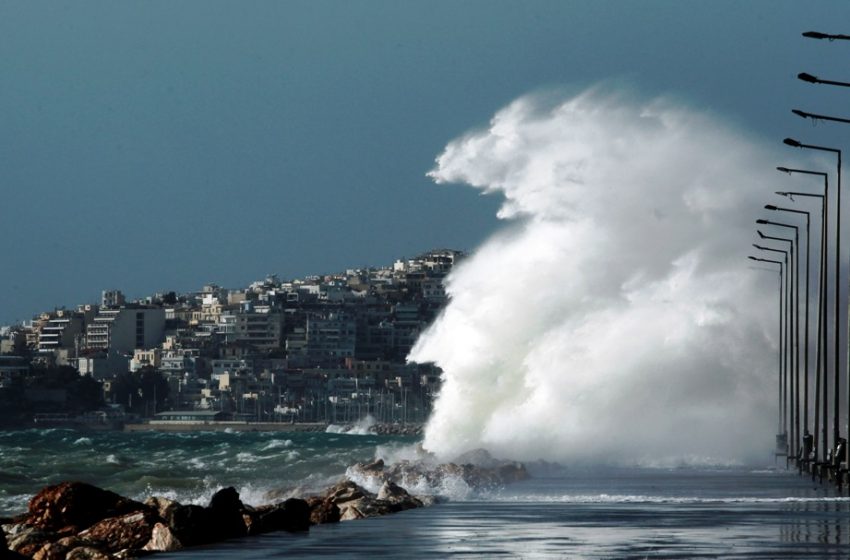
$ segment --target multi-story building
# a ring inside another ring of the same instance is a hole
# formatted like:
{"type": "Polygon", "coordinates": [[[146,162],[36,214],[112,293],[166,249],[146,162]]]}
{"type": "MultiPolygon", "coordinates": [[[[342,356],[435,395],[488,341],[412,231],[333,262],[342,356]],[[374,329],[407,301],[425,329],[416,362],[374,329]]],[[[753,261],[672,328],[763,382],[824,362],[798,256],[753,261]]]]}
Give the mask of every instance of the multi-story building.
{"type": "Polygon", "coordinates": [[[142,349],[135,349],[132,360],[130,362],[130,371],[137,371],[146,367],[160,368],[162,364],[162,352],[161,348],[142,349]]]}
{"type": "Polygon", "coordinates": [[[341,312],[332,312],[325,314],[313,314],[308,316],[306,326],[306,353],[308,361],[312,364],[325,366],[343,364],[346,358],[354,357],[356,342],[356,323],[354,319],[341,312]]]}
{"type": "Polygon", "coordinates": [[[416,341],[425,323],[420,314],[420,310],[418,305],[409,303],[395,305],[393,311],[393,349],[396,359],[404,359],[409,353],[416,341]]]}
{"type": "Polygon", "coordinates": [[[148,308],[137,306],[127,306],[116,309],[101,309],[86,329],[86,347],[91,350],[100,350],[127,354],[131,353],[136,349],[146,349],[156,347],[163,341],[165,324],[165,311],[161,308],[148,308]]]}
{"type": "Polygon", "coordinates": [[[259,350],[268,351],[282,349],[284,345],[284,334],[285,317],[283,313],[268,306],[256,306],[250,301],[245,301],[241,312],[236,315],[234,328],[236,341],[242,341],[259,350]]]}
{"type": "Polygon", "coordinates": [[[85,322],[83,314],[62,310],[58,310],[54,316],[41,326],[38,339],[38,352],[54,352],[60,349],[73,349],[79,346],[80,341],[85,330],[85,322]]]}

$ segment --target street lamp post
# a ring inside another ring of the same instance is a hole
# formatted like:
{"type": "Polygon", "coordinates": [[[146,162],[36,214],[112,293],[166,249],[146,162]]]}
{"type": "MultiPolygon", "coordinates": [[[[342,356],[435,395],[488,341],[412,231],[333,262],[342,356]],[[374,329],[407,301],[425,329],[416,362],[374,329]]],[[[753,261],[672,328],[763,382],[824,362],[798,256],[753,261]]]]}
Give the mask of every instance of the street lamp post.
{"type": "MultiPolygon", "coordinates": [[[[784,138],[783,143],[792,147],[802,148],[828,152],[836,154],[837,158],[836,218],[835,284],[834,319],[834,385],[835,389],[833,397],[834,408],[833,442],[837,450],[840,436],[838,413],[839,407],[839,379],[841,370],[840,365],[840,342],[841,338],[840,315],[841,311],[840,298],[841,283],[840,279],[841,261],[841,168],[842,154],[841,149],[805,144],[790,138],[784,138]]],[[[848,383],[848,391],[850,391],[850,383],[848,383]]]]}
{"type": "Polygon", "coordinates": [[[779,333],[778,374],[778,429],[776,441],[776,456],[783,454],[787,457],[788,453],[787,446],[787,435],[784,431],[785,420],[783,414],[783,349],[783,333],[784,329],[783,318],[783,295],[784,271],[787,264],[787,253],[785,263],[777,260],[748,256],[750,260],[761,262],[779,264],[779,333]]]}
{"type": "MultiPolygon", "coordinates": [[[[785,262],[785,319],[783,360],[784,364],[782,381],[783,391],[783,424],[787,427],[784,431],[786,442],[790,447],[791,454],[794,450],[794,441],[793,406],[794,392],[792,383],[793,375],[792,365],[793,361],[793,343],[792,328],[794,317],[792,292],[794,288],[795,279],[793,273],[793,262],[794,257],[792,240],[783,238],[768,236],[757,230],[759,236],[764,239],[788,242],[789,246],[787,250],[760,246],[756,244],[752,245],[758,249],[782,254],[785,262]],[[790,441],[787,434],[791,434],[790,441]]],[[[786,454],[786,458],[790,459],[790,455],[786,454]]]]}
{"type": "MultiPolygon", "coordinates": [[[[803,385],[803,419],[802,424],[804,433],[808,433],[808,407],[809,397],[808,393],[809,379],[809,349],[810,345],[809,320],[810,315],[809,310],[810,288],[810,212],[796,209],[780,207],[768,204],[765,209],[773,211],[779,211],[800,214],[805,216],[806,220],[806,256],[805,260],[806,264],[805,281],[804,330],[804,352],[803,385]]],[[[804,454],[803,461],[808,460],[808,454],[810,450],[804,448],[804,454]]],[[[797,265],[799,268],[799,253],[798,255],[797,265]]]]}
{"type": "Polygon", "coordinates": [[[826,258],[828,243],[827,227],[828,213],[828,177],[826,173],[813,171],[778,167],[778,170],[789,174],[796,173],[815,175],[823,177],[824,181],[824,194],[818,194],[798,192],[776,192],[794,201],[794,196],[817,198],[821,201],[821,224],[819,270],[818,305],[817,330],[816,338],[818,342],[816,354],[815,407],[814,430],[815,444],[815,460],[817,464],[820,454],[825,460],[825,453],[828,448],[828,439],[827,420],[828,416],[827,351],[828,327],[826,298],[827,288],[827,267],[826,258]],[[821,437],[821,444],[817,443],[819,433],[821,437]]]}
{"type": "Polygon", "coordinates": [[[768,220],[760,219],[755,222],[761,225],[771,225],[795,230],[793,239],[768,236],[758,230],[758,234],[764,239],[771,239],[779,241],[785,241],[790,243],[790,267],[791,301],[791,321],[789,349],[793,367],[790,384],[790,397],[792,404],[791,415],[793,419],[791,423],[791,450],[796,458],[799,449],[800,427],[800,384],[799,365],[800,361],[799,322],[800,311],[799,300],[799,278],[800,274],[799,257],[799,226],[768,220]]]}
{"type": "MultiPolygon", "coordinates": [[[[784,318],[780,332],[780,376],[779,380],[780,414],[780,430],[779,434],[784,441],[783,447],[785,451],[786,460],[790,458],[788,451],[789,432],[793,432],[792,416],[788,411],[793,409],[792,404],[793,396],[791,382],[792,339],[791,335],[792,313],[791,306],[792,296],[793,275],[789,274],[792,269],[789,265],[789,250],[781,250],[752,244],[758,249],[764,251],[770,251],[783,254],[784,263],[784,289],[784,297],[780,301],[780,308],[785,310],[781,313],[784,318]]],[[[764,260],[752,256],[751,260],[764,260]]]]}

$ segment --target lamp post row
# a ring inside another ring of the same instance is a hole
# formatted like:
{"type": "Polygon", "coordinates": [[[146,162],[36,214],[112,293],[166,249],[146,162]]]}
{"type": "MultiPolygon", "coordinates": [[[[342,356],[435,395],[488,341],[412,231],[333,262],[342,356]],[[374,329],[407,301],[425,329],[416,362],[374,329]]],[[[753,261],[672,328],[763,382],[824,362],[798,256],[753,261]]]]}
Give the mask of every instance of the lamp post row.
{"type": "MultiPolygon", "coordinates": [[[[828,420],[827,351],[826,347],[828,328],[827,320],[828,316],[826,295],[828,290],[827,269],[828,240],[827,229],[829,213],[829,188],[828,175],[823,172],[777,167],[779,171],[791,174],[796,173],[823,177],[824,183],[823,194],[796,192],[784,192],[780,191],[776,193],[793,201],[795,196],[817,198],[821,201],[821,230],[820,234],[818,304],[816,341],[817,339],[814,403],[815,407],[814,418],[814,436],[815,452],[814,459],[816,463],[823,452],[828,449],[828,435],[827,424],[828,420]],[[821,447],[817,448],[819,433],[821,437],[821,447]]],[[[834,394],[838,394],[838,387],[834,386],[834,394]]]]}
{"type": "MultiPolygon", "coordinates": [[[[789,460],[793,456],[799,470],[811,464],[812,475],[830,470],[840,487],[845,470],[840,469],[843,460],[850,466],[850,453],[840,433],[840,381],[843,374],[847,379],[847,414],[850,422],[850,370],[841,364],[842,337],[841,316],[842,311],[841,280],[842,249],[841,228],[842,224],[841,187],[842,153],[840,149],[804,143],[791,138],[784,138],[783,143],[792,147],[833,153],[837,156],[835,200],[835,254],[833,296],[834,309],[830,323],[828,309],[829,284],[828,279],[830,206],[828,176],[826,172],[778,167],[778,171],[821,176],[824,180],[824,194],[793,192],[777,192],[793,201],[795,196],[821,198],[821,208],[817,320],[815,369],[813,402],[814,414],[809,417],[810,389],[810,324],[812,319],[810,314],[811,212],[768,204],[765,209],[805,216],[806,233],[804,310],[800,310],[800,260],[802,252],[797,225],[758,219],[759,224],[794,229],[794,238],[768,236],[759,231],[760,238],[789,243],[788,250],[755,245],[760,250],[785,254],[785,261],[748,257],[753,260],[779,265],[780,285],[779,427],[780,432],[777,437],[777,454],[785,454],[789,460]],[[831,457],[827,454],[828,446],[829,373],[832,373],[832,408],[833,416],[831,457]],[[802,311],[804,330],[802,380],[800,376],[800,320],[802,311]],[[828,340],[831,335],[833,340],[832,372],[829,372],[828,340]],[[812,420],[813,435],[808,431],[812,420]]],[[[850,119],[793,109],[792,113],[802,118],[850,124],[850,119]]],[[[799,73],[797,78],[807,83],[850,87],[850,82],[822,79],[807,73],[799,73]]],[[[850,40],[850,35],[830,34],[811,31],[802,34],[808,38],[833,40],[850,40]]]]}

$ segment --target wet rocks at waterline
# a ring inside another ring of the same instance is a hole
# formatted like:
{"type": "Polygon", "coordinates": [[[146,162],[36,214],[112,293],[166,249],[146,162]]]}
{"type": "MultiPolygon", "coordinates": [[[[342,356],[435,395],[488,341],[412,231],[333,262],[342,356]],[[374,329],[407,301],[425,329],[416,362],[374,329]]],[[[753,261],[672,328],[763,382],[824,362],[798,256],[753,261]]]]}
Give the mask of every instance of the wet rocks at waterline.
{"type": "Polygon", "coordinates": [[[486,488],[528,478],[522,464],[500,462],[487,466],[450,463],[425,466],[406,461],[387,466],[381,460],[371,463],[354,465],[348,470],[375,485],[374,492],[351,480],[343,480],[321,492],[301,497],[290,496],[277,503],[253,507],[242,502],[236,489],[228,486],[215,493],[207,506],[184,504],[162,497],[151,497],[142,503],[83,482],[65,482],[44,488],[30,500],[28,511],[14,518],[0,520],[0,559],[29,558],[40,560],[107,560],[139,557],[159,551],[170,551],[237,538],[278,531],[297,532],[308,531],[310,526],[380,516],[434,504],[440,499],[433,495],[414,495],[404,487],[406,481],[418,478],[438,484],[446,476],[459,476],[470,486],[486,488]]]}

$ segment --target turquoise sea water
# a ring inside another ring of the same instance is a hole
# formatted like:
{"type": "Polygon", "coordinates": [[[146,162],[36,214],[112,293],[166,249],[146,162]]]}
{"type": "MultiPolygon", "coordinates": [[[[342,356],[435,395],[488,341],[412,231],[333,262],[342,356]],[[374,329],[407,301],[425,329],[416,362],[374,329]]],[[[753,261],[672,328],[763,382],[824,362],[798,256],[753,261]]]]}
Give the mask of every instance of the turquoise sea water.
{"type": "Polygon", "coordinates": [[[205,432],[183,433],[146,432],[87,432],[59,429],[0,432],[0,515],[9,515],[26,510],[28,500],[44,486],[66,480],[77,480],[91,483],[138,500],[153,495],[165,496],[186,503],[206,504],[213,493],[223,486],[235,486],[246,504],[258,505],[269,502],[291,490],[306,491],[323,488],[338,480],[352,463],[372,460],[378,450],[386,454],[414,443],[414,438],[313,432],[205,432]]]}
{"type": "MultiPolygon", "coordinates": [[[[165,559],[372,557],[397,558],[490,557],[515,558],[846,558],[850,553],[850,499],[830,488],[768,464],[762,466],[663,468],[534,468],[532,479],[481,495],[458,486],[438,489],[451,495],[446,503],[380,518],[313,527],[308,534],[273,534],[156,556],[165,559]]],[[[321,488],[344,475],[348,464],[401,454],[417,441],[411,438],[320,433],[87,433],[64,430],[0,431],[0,513],[7,515],[25,510],[27,500],[44,485],[68,479],[84,480],[138,499],[154,494],[170,496],[184,502],[205,503],[217,487],[235,485],[246,503],[257,504],[271,501],[295,487],[321,488]]]]}

